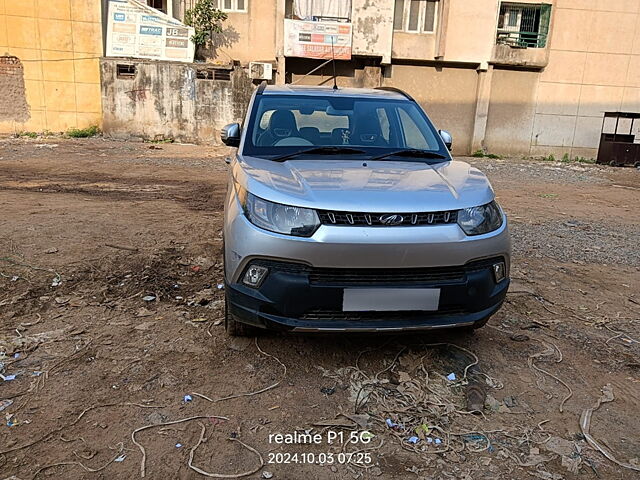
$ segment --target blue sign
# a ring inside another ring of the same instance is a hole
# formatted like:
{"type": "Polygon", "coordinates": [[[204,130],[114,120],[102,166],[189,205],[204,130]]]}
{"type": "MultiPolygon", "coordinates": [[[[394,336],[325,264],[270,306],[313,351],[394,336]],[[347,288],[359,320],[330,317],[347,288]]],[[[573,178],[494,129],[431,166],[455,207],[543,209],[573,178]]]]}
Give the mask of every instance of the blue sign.
{"type": "Polygon", "coordinates": [[[151,22],[151,23],[160,21],[159,17],[150,15],[142,15],[142,21],[145,22],[151,22]]]}
{"type": "Polygon", "coordinates": [[[124,13],[114,13],[114,20],[117,21],[125,21],[126,19],[126,17],[124,13]]]}
{"type": "Polygon", "coordinates": [[[147,26],[141,25],[140,28],[140,34],[149,35],[156,35],[161,36],[162,34],[162,27],[151,26],[147,26]]]}

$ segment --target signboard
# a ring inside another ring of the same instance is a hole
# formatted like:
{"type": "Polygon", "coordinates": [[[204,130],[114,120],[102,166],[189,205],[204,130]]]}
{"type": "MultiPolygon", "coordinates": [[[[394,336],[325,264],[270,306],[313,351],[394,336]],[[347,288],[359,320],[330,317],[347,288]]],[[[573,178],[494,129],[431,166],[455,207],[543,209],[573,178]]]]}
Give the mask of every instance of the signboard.
{"type": "Polygon", "coordinates": [[[285,56],[325,59],[332,59],[332,40],[335,59],[346,60],[351,60],[352,32],[352,23],[346,23],[319,21],[304,21],[285,19],[285,56]]]}
{"type": "Polygon", "coordinates": [[[109,5],[109,14],[107,30],[107,40],[106,57],[130,57],[172,61],[193,62],[195,48],[191,38],[195,30],[157,10],[135,0],[110,0],[109,5]]]}

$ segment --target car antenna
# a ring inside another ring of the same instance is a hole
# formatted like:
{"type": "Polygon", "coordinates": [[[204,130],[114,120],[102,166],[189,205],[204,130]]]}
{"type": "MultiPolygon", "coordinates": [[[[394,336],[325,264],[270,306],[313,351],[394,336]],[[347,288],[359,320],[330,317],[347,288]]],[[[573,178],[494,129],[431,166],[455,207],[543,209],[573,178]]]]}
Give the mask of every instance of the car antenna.
{"type": "Polygon", "coordinates": [[[331,51],[332,55],[333,75],[333,79],[334,83],[333,86],[333,90],[338,90],[336,72],[335,60],[334,47],[334,37],[335,36],[331,35],[331,51]]]}

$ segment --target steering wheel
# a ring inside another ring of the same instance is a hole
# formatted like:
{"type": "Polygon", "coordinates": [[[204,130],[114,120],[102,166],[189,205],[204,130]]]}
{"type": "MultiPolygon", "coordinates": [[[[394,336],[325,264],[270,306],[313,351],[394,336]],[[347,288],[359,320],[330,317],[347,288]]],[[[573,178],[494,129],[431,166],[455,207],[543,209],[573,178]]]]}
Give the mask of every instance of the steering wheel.
{"type": "Polygon", "coordinates": [[[299,137],[288,137],[279,140],[272,145],[275,146],[313,146],[314,144],[306,139],[299,137]]]}

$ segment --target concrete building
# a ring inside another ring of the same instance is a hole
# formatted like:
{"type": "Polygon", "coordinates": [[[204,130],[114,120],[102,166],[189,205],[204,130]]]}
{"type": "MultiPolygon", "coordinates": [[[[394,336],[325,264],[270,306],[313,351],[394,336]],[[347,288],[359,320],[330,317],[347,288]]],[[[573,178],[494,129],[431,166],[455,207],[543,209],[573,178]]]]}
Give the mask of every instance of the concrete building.
{"type": "MultiPolygon", "coordinates": [[[[322,84],[331,81],[332,67],[327,65],[308,75],[322,60],[287,56],[292,37],[285,32],[285,21],[302,17],[324,27],[337,22],[352,26],[351,59],[338,61],[339,85],[368,86],[392,86],[404,89],[420,102],[439,127],[453,132],[456,153],[467,153],[483,148],[494,153],[596,157],[604,111],[640,111],[640,0],[522,0],[511,2],[496,0],[356,0],[342,2],[314,0],[219,0],[219,6],[229,13],[224,32],[218,40],[213,61],[222,64],[237,62],[243,65],[256,61],[272,63],[275,71],[274,81],[322,84]],[[340,4],[350,4],[350,9],[335,16],[340,4]]],[[[174,11],[179,15],[195,1],[183,0],[174,11]]]]}
{"type": "Polygon", "coordinates": [[[93,0],[0,0],[0,133],[11,133],[25,131],[64,131],[74,127],[80,128],[101,124],[101,99],[99,59],[102,54],[102,28],[100,2],[93,0]]]}

